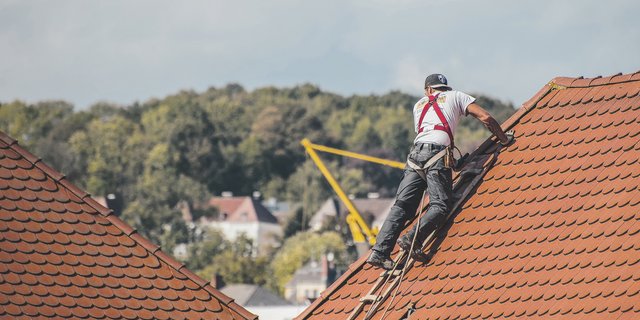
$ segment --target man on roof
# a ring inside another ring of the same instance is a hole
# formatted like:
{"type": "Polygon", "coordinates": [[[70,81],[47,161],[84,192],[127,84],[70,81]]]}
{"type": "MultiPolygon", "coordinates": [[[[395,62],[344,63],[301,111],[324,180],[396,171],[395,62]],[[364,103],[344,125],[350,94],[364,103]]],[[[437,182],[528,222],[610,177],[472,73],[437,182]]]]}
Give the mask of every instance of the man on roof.
{"type": "Polygon", "coordinates": [[[502,145],[508,145],[513,138],[504,132],[497,121],[484,109],[475,102],[475,98],[463,92],[452,90],[443,74],[431,74],[426,78],[424,88],[425,96],[416,103],[413,109],[415,131],[417,134],[409,154],[407,164],[397,191],[395,202],[377,237],[377,241],[367,262],[374,266],[389,270],[395,267],[390,255],[396,240],[401,249],[408,251],[415,249],[411,253],[415,257],[422,254],[421,244],[430,233],[442,226],[452,205],[452,151],[454,147],[454,132],[461,116],[471,115],[483,123],[490,132],[497,137],[502,145]],[[410,231],[398,240],[399,235],[406,221],[414,217],[426,188],[429,199],[429,207],[426,213],[410,231]]]}

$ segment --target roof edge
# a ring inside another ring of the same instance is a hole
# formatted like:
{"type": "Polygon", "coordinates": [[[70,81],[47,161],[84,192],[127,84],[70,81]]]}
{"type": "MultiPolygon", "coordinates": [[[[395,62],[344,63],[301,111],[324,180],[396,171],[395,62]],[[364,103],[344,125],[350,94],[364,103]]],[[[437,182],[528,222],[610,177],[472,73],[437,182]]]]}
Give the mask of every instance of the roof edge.
{"type": "MultiPolygon", "coordinates": [[[[635,81],[640,81],[640,71],[628,74],[619,73],[605,78],[598,76],[593,78],[575,77],[564,77],[560,76],[554,78],[545,85],[533,96],[522,104],[515,113],[501,124],[502,130],[507,131],[517,124],[519,120],[537,105],[537,103],[553,90],[559,90],[569,88],[582,88],[607,85],[623,83],[635,81]]],[[[486,140],[475,150],[470,154],[473,156],[482,153],[497,142],[495,137],[491,136],[486,140]]]]}
{"type": "MultiPolygon", "coordinates": [[[[0,129],[0,140],[1,140],[6,143],[9,147],[11,147],[15,144],[18,144],[18,140],[14,139],[2,131],[0,129]]],[[[34,157],[36,156],[32,155],[30,156],[34,157]]]]}
{"type": "MultiPolygon", "coordinates": [[[[502,130],[507,131],[517,124],[519,120],[535,107],[547,94],[554,90],[560,90],[568,88],[583,88],[608,85],[636,81],[640,81],[640,70],[633,73],[624,74],[618,73],[605,78],[598,76],[593,78],[575,77],[556,77],[552,79],[530,98],[522,104],[515,113],[501,124],[502,130]]],[[[475,150],[470,154],[473,156],[483,152],[496,142],[496,138],[492,136],[486,140],[475,150]]]]}
{"type": "MultiPolygon", "coordinates": [[[[506,132],[518,123],[520,119],[536,106],[539,101],[540,101],[548,94],[552,91],[558,88],[552,83],[553,81],[546,84],[533,96],[522,104],[517,110],[517,111],[501,124],[501,128],[506,132]]],[[[485,152],[489,147],[494,146],[497,142],[497,138],[493,136],[490,136],[475,150],[471,153],[469,158],[485,152]]]]}
{"type": "Polygon", "coordinates": [[[7,144],[9,148],[16,152],[43,172],[48,176],[70,192],[82,200],[83,202],[103,216],[128,237],[171,268],[184,275],[221,302],[225,304],[230,310],[247,319],[252,320],[258,319],[258,316],[250,312],[243,307],[233,301],[233,299],[215,290],[208,282],[186,268],[183,264],[172,258],[165,253],[156,245],[144,237],[121,219],[114,215],[112,210],[103,206],[93,199],[89,194],[68,181],[63,174],[47,165],[42,160],[19,145],[17,140],[12,138],[0,129],[0,139],[7,144]]]}
{"type": "Polygon", "coordinates": [[[619,73],[606,77],[598,76],[591,78],[585,78],[581,76],[577,77],[557,77],[551,80],[550,83],[569,88],[581,88],[622,83],[636,81],[640,81],[640,70],[633,73],[623,74],[624,73],[619,73]]]}

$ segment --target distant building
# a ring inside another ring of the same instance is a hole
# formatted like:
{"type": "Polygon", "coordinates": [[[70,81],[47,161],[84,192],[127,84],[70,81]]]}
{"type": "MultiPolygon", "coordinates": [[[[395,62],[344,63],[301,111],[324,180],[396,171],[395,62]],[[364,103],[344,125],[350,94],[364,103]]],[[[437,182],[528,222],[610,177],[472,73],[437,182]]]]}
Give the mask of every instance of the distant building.
{"type": "Polygon", "coordinates": [[[331,256],[323,255],[321,262],[311,261],[296,271],[292,279],[285,285],[285,299],[298,304],[307,304],[312,302],[319,297],[320,293],[332,284],[340,275],[333,262],[331,256]]]}
{"type": "Polygon", "coordinates": [[[297,207],[295,204],[293,205],[289,202],[284,201],[280,201],[277,199],[272,197],[264,200],[262,203],[279,221],[284,221],[288,216],[293,209],[297,207]]]}
{"type": "Polygon", "coordinates": [[[277,294],[261,286],[246,284],[234,284],[226,285],[221,277],[218,275],[212,278],[211,285],[226,295],[233,299],[235,303],[245,306],[248,310],[256,315],[261,319],[276,320],[292,320],[305,309],[307,304],[297,304],[295,305],[290,302],[285,300],[277,294]]]}
{"type": "MultiPolygon", "coordinates": [[[[386,218],[390,209],[393,204],[394,200],[393,198],[357,198],[351,200],[362,216],[368,222],[370,227],[379,229],[386,218]]],[[[339,217],[338,221],[343,222],[347,214],[347,210],[343,203],[331,197],[326,200],[318,211],[314,214],[310,220],[309,225],[312,230],[319,231],[332,219],[339,217]]]]}
{"type": "Polygon", "coordinates": [[[285,300],[275,293],[258,285],[246,284],[231,284],[218,289],[223,293],[234,299],[235,302],[246,307],[249,306],[287,306],[292,304],[285,300]]]}
{"type": "Polygon", "coordinates": [[[282,227],[278,224],[278,220],[262,205],[260,201],[248,196],[242,197],[237,197],[230,196],[226,197],[214,197],[209,200],[208,205],[218,208],[219,212],[218,219],[214,218],[202,217],[199,222],[201,226],[214,228],[220,230],[226,238],[232,241],[242,234],[253,240],[256,247],[256,254],[260,254],[264,253],[277,244],[276,240],[282,233],[282,227]]]}
{"type": "Polygon", "coordinates": [[[251,312],[259,316],[259,319],[278,320],[293,320],[298,315],[306,309],[307,305],[289,305],[287,306],[253,306],[246,308],[251,312]]]}

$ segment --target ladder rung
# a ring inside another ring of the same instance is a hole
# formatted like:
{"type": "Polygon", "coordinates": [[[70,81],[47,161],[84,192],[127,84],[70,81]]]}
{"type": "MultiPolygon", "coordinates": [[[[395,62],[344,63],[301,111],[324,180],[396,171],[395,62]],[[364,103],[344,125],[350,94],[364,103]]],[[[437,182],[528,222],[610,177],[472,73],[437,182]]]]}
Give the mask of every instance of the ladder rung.
{"type": "Polygon", "coordinates": [[[366,295],[361,298],[360,297],[360,302],[373,302],[377,300],[378,298],[378,296],[370,294],[368,295],[366,295]]]}
{"type": "Polygon", "coordinates": [[[393,276],[397,276],[401,275],[402,271],[402,269],[397,269],[395,270],[389,270],[384,273],[384,275],[393,276]]]}

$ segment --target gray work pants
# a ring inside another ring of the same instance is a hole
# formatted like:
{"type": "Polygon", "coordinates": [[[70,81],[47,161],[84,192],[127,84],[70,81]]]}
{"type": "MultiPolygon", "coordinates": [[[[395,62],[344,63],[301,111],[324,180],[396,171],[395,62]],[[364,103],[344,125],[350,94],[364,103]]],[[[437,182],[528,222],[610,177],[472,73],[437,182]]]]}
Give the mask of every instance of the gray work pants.
{"type": "MultiPolygon", "coordinates": [[[[377,237],[377,241],[373,249],[384,255],[389,256],[401,231],[407,220],[413,218],[417,213],[424,190],[427,189],[429,200],[429,208],[419,222],[416,248],[418,248],[430,232],[442,226],[451,207],[452,191],[452,174],[451,169],[444,166],[444,158],[440,158],[427,172],[425,181],[411,168],[405,167],[396,195],[395,201],[377,237]]],[[[446,147],[438,144],[425,144],[419,143],[414,145],[408,157],[421,165],[425,164],[430,158],[446,147]]],[[[416,230],[416,225],[407,234],[408,239],[412,240],[416,230]]]]}

